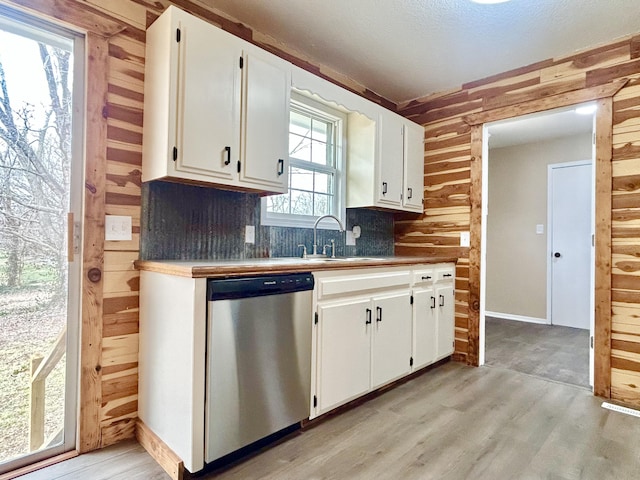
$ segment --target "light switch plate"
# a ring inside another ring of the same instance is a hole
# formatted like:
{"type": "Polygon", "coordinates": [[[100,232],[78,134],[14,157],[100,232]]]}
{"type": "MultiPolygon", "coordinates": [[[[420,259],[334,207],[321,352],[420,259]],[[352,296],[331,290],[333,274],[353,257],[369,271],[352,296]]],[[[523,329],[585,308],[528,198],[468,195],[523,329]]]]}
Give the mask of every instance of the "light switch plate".
{"type": "Polygon", "coordinates": [[[255,226],[251,225],[246,225],[245,228],[245,243],[252,244],[256,243],[255,242],[255,226]]]}
{"type": "Polygon", "coordinates": [[[132,216],[127,216],[105,215],[105,241],[128,241],[132,240],[132,216]]]}
{"type": "Polygon", "coordinates": [[[537,224],[536,227],[536,234],[544,234],[544,224],[537,224]]]}
{"type": "Polygon", "coordinates": [[[460,235],[460,246],[463,247],[469,247],[470,245],[470,232],[461,232],[460,235]]]}

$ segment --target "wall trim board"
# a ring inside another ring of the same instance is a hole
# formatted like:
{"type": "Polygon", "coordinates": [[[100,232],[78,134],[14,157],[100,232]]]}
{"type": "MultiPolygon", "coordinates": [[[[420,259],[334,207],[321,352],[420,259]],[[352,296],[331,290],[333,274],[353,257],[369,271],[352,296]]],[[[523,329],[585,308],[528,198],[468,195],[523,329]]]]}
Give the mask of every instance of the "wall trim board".
{"type": "Polygon", "coordinates": [[[551,325],[547,319],[520,315],[488,311],[485,311],[485,316],[494,317],[507,320],[523,322],[528,323],[540,324],[551,325]]]}
{"type": "Polygon", "coordinates": [[[91,81],[87,82],[86,101],[85,158],[85,187],[83,241],[82,312],[80,339],[80,382],[77,450],[82,453],[100,448],[101,442],[100,416],[102,403],[101,385],[102,381],[101,363],[103,327],[104,236],[106,165],[107,120],[103,115],[103,109],[106,104],[107,88],[108,40],[103,37],[89,33],[86,38],[87,62],[86,68],[91,81]]]}
{"type": "Polygon", "coordinates": [[[503,107],[463,116],[463,120],[470,125],[477,125],[516,117],[528,114],[541,112],[557,108],[565,107],[603,98],[611,98],[626,85],[629,81],[628,79],[621,79],[610,83],[588,88],[580,89],[565,93],[545,97],[538,99],[503,107]]]}

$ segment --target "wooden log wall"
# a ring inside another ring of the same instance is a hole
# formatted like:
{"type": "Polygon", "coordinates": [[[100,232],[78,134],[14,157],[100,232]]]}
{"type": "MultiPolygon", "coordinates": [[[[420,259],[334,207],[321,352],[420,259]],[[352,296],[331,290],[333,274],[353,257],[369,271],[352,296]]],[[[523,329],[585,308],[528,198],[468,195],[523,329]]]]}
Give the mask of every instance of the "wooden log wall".
{"type": "Polygon", "coordinates": [[[612,194],[611,199],[612,254],[610,259],[612,271],[611,279],[612,317],[611,325],[605,325],[611,330],[611,398],[640,407],[640,121],[640,35],[566,57],[551,59],[463,85],[460,89],[428,97],[399,106],[399,112],[425,126],[425,212],[421,219],[404,219],[396,222],[396,254],[450,254],[464,257],[458,267],[456,285],[456,359],[474,362],[470,357],[469,313],[469,250],[459,247],[459,232],[472,230],[470,196],[471,160],[478,152],[472,154],[472,129],[464,120],[469,115],[507,109],[516,117],[528,102],[568,96],[591,88],[625,79],[630,80],[613,98],[612,194]]]}
{"type": "Polygon", "coordinates": [[[144,96],[145,30],[169,5],[173,4],[270,51],[301,67],[389,108],[395,109],[396,105],[330,69],[314,65],[302,57],[271,46],[274,41],[193,0],[120,0],[107,2],[96,0],[0,0],[12,6],[63,22],[84,32],[97,41],[90,41],[87,89],[88,95],[87,132],[93,132],[87,142],[96,148],[87,157],[87,194],[85,225],[85,270],[85,289],[83,295],[83,333],[81,349],[81,405],[79,451],[87,451],[109,445],[122,439],[134,437],[137,414],[139,273],[133,268],[133,261],[138,258],[140,230],[143,102],[144,96]],[[104,242],[104,214],[132,216],[133,222],[133,237],[131,241],[104,242]],[[108,47],[108,57],[103,59],[102,42],[108,47]],[[102,139],[102,124],[106,118],[106,139],[102,139]],[[102,88],[104,75],[106,87],[102,88]]]}

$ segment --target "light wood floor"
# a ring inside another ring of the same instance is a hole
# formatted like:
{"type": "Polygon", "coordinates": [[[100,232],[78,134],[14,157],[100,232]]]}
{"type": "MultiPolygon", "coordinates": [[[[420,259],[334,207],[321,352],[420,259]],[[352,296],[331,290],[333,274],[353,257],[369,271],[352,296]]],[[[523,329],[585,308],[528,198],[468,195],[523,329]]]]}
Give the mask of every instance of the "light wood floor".
{"type": "MultiPolygon", "coordinates": [[[[496,367],[474,368],[455,363],[447,363],[366,403],[305,431],[227,470],[200,477],[207,479],[259,479],[284,480],[356,479],[379,480],[445,479],[504,480],[511,479],[596,480],[610,479],[623,480],[640,479],[640,419],[601,408],[601,401],[582,388],[563,384],[496,367]]],[[[131,441],[92,454],[88,454],[21,478],[25,480],[82,479],[86,480],[163,479],[168,478],[141,448],[131,441]]]]}
{"type": "Polygon", "coordinates": [[[487,365],[498,366],[562,382],[589,388],[589,330],[552,325],[545,325],[487,317],[485,323],[486,340],[485,360],[487,365]]]}

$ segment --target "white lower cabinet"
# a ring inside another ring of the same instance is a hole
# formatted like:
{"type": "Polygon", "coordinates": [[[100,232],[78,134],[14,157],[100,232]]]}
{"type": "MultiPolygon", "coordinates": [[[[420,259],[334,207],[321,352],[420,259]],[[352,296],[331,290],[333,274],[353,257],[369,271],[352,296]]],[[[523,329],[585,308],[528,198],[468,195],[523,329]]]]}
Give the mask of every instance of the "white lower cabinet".
{"type": "Polygon", "coordinates": [[[371,362],[371,387],[376,388],[405,375],[411,372],[411,300],[410,291],[407,290],[374,297],[372,303],[372,312],[373,318],[371,326],[372,333],[371,362]]]}
{"type": "Polygon", "coordinates": [[[412,292],[414,298],[413,311],[413,347],[414,371],[450,355],[454,352],[455,343],[455,304],[454,287],[455,265],[437,265],[432,267],[418,268],[413,271],[412,292]]]}
{"type": "Polygon", "coordinates": [[[394,267],[376,269],[315,272],[314,311],[317,316],[314,329],[312,394],[311,419],[452,354],[454,350],[454,284],[455,268],[453,264],[439,264],[434,266],[394,267]]]}
{"type": "Polygon", "coordinates": [[[320,411],[326,411],[350,399],[355,398],[367,392],[370,386],[371,361],[370,363],[371,327],[367,323],[368,319],[367,312],[370,308],[371,303],[369,299],[349,300],[318,306],[318,340],[319,344],[317,401],[320,411]]]}

